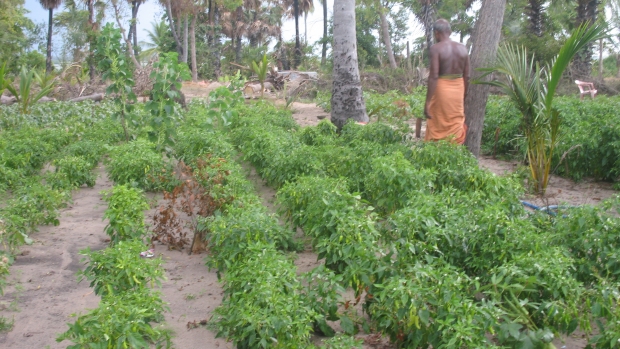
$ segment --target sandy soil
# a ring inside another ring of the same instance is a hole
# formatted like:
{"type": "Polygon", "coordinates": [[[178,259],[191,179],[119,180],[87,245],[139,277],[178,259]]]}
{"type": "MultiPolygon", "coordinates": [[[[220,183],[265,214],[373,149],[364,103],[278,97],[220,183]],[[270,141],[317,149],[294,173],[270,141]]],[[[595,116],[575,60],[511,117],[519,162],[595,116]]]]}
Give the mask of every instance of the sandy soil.
{"type": "MultiPolygon", "coordinates": [[[[41,227],[38,233],[33,234],[35,244],[24,247],[11,269],[10,284],[4,296],[0,298],[0,315],[15,320],[12,331],[0,333],[0,348],[12,349],[66,348],[69,342],[56,343],[54,339],[68,328],[66,323],[75,321],[70,315],[74,313],[85,313],[90,309],[97,308],[100,298],[92,293],[87,282],[77,283],[75,273],[83,267],[79,251],[87,247],[96,250],[106,248],[108,239],[104,232],[106,221],[101,220],[107,205],[101,198],[100,191],[111,188],[112,184],[102,168],[97,168],[99,177],[94,188],[83,188],[73,193],[73,203],[61,211],[60,225],[56,227],[41,227]]],[[[221,288],[214,272],[209,272],[204,263],[204,255],[190,255],[181,251],[170,251],[164,246],[158,245],[155,253],[164,257],[167,281],[162,284],[163,299],[171,310],[165,314],[167,326],[175,332],[173,342],[176,348],[216,348],[220,349],[233,348],[224,340],[215,338],[215,333],[202,326],[188,330],[188,323],[209,319],[214,308],[221,303],[221,288]]],[[[146,214],[148,219],[152,214],[152,210],[146,214]]]]}
{"type": "MultiPolygon", "coordinates": [[[[100,191],[111,188],[112,184],[101,166],[98,170],[99,177],[94,188],[83,188],[73,193],[73,203],[61,211],[60,225],[56,227],[41,227],[38,233],[33,234],[35,244],[23,247],[12,268],[6,294],[0,298],[0,315],[15,320],[12,331],[0,333],[0,347],[8,349],[51,348],[65,348],[70,342],[55,343],[56,336],[67,329],[66,323],[73,321],[72,313],[84,313],[98,305],[99,297],[94,295],[86,282],[77,283],[75,274],[81,267],[79,251],[87,247],[96,250],[107,247],[107,237],[103,232],[106,222],[102,220],[106,205],[101,199],[100,191]]],[[[209,272],[204,263],[205,254],[189,256],[186,251],[171,251],[159,244],[155,253],[164,257],[167,281],[163,283],[161,290],[165,301],[169,304],[170,312],[166,313],[166,324],[176,333],[173,340],[176,348],[189,349],[208,348],[232,348],[231,344],[222,339],[216,339],[215,334],[200,323],[209,319],[214,308],[221,303],[221,287],[214,272],[209,272]],[[188,323],[198,323],[196,328],[188,329],[188,323]]],[[[553,204],[563,202],[571,204],[594,204],[616,193],[608,183],[585,182],[575,183],[565,179],[553,177],[550,184],[546,201],[534,198],[526,198],[538,204],[553,204]]],[[[329,114],[314,105],[295,102],[292,106],[293,116],[301,126],[314,125],[329,114]]],[[[275,190],[267,186],[257,175],[254,169],[246,164],[245,169],[265,205],[274,213],[275,190]]],[[[480,158],[480,165],[500,175],[514,171],[517,163],[494,160],[490,158],[480,158]]],[[[311,270],[319,264],[315,254],[308,250],[298,254],[295,262],[300,273],[311,270]]],[[[585,341],[577,334],[565,342],[556,341],[557,348],[576,349],[585,348],[585,341]]],[[[367,343],[364,348],[391,348],[385,340],[373,335],[360,335],[367,343]]],[[[203,92],[205,86],[193,86],[197,97],[203,92]]],[[[149,219],[154,210],[146,212],[149,219]]]]}
{"type": "Polygon", "coordinates": [[[0,333],[0,348],[65,348],[68,343],[55,343],[56,336],[68,329],[66,323],[73,321],[70,315],[97,306],[100,298],[95,296],[87,282],[77,283],[75,274],[81,267],[79,251],[87,247],[98,250],[106,247],[105,222],[101,220],[106,207],[98,192],[111,186],[102,169],[98,167],[99,177],[94,188],[81,189],[73,194],[73,203],[61,211],[60,225],[56,227],[50,226],[41,227],[39,232],[31,235],[35,242],[29,246],[24,246],[10,270],[11,274],[8,280],[10,284],[4,296],[0,298],[0,316],[14,320],[14,328],[11,332],[0,333]]]}

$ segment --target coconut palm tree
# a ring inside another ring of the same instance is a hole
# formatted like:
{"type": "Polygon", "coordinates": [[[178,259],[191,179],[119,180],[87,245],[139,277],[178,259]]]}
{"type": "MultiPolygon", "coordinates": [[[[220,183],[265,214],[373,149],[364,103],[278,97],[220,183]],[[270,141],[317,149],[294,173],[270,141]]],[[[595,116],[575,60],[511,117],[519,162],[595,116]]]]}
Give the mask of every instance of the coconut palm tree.
{"type": "Polygon", "coordinates": [[[47,9],[49,11],[48,26],[47,45],[46,72],[47,74],[51,73],[52,69],[52,44],[53,22],[53,10],[59,7],[63,0],[39,0],[39,1],[43,8],[47,9]]]}
{"type": "Polygon", "coordinates": [[[299,0],[299,9],[302,14],[303,12],[304,18],[304,40],[306,45],[308,43],[307,28],[307,18],[309,13],[313,13],[314,11],[314,1],[312,0],[299,0]]]}
{"type": "Polygon", "coordinates": [[[542,67],[536,62],[533,55],[529,55],[525,48],[508,45],[501,47],[498,53],[496,66],[482,69],[488,74],[495,72],[505,76],[505,81],[491,81],[483,83],[498,87],[508,96],[522,114],[522,122],[527,144],[527,157],[531,173],[534,190],[539,194],[544,195],[548,183],[553,153],[559,139],[559,129],[561,122],[560,112],[553,105],[555,91],[564,71],[577,53],[592,42],[602,38],[606,35],[604,26],[596,24],[591,26],[585,22],[573,32],[562,47],[556,58],[542,67]]]}
{"type": "Polygon", "coordinates": [[[368,122],[368,117],[362,91],[358,65],[356,31],[355,0],[339,0],[334,2],[333,19],[334,24],[333,29],[333,84],[331,104],[331,120],[340,130],[349,118],[361,122],[368,122]]]}
{"type": "Polygon", "coordinates": [[[140,54],[140,60],[147,60],[156,55],[159,55],[163,53],[170,52],[175,50],[175,43],[172,37],[170,29],[166,22],[163,20],[159,22],[151,22],[152,29],[146,31],[148,40],[147,42],[140,42],[141,46],[145,48],[140,54]]]}

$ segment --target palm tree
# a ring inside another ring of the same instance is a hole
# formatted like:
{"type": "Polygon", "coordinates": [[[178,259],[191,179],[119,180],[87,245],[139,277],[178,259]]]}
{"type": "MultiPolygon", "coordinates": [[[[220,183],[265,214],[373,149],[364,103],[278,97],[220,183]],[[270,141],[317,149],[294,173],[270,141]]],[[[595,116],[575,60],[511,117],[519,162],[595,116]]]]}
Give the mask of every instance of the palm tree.
{"type": "Polygon", "coordinates": [[[327,8],[327,4],[326,0],[322,0],[323,12],[323,36],[322,41],[323,41],[322,45],[321,64],[322,68],[326,63],[327,41],[328,27],[327,8]]]}
{"type": "Polygon", "coordinates": [[[353,119],[360,122],[368,122],[368,117],[362,91],[358,65],[356,31],[355,6],[355,0],[339,0],[334,2],[333,50],[333,84],[331,104],[331,120],[340,130],[349,119],[353,119]]]}
{"type": "MultiPolygon", "coordinates": [[[[576,54],[575,60],[573,63],[573,72],[576,78],[582,79],[586,79],[591,76],[591,72],[593,49],[592,43],[589,43],[583,47],[581,51],[576,54]]],[[[576,10],[577,14],[576,19],[576,25],[581,26],[586,23],[592,25],[596,20],[600,1],[596,0],[577,0],[577,6],[576,10]]]]}
{"type": "Polygon", "coordinates": [[[43,8],[47,9],[49,12],[48,26],[47,45],[46,70],[47,74],[51,73],[52,69],[52,44],[53,22],[53,10],[59,7],[63,0],[39,0],[39,1],[43,8]]]}
{"type": "Polygon", "coordinates": [[[164,20],[157,22],[151,22],[152,28],[151,30],[147,30],[147,37],[149,41],[145,42],[141,42],[141,45],[145,48],[140,54],[141,60],[147,60],[154,56],[174,50],[174,41],[171,35],[170,29],[164,20]]]}
{"type": "Polygon", "coordinates": [[[303,13],[304,17],[304,38],[306,45],[308,41],[307,36],[307,18],[309,13],[313,13],[314,11],[314,4],[313,0],[300,0],[299,7],[300,12],[303,13]]]}
{"type": "Polygon", "coordinates": [[[508,45],[499,49],[496,67],[482,69],[488,74],[495,72],[506,76],[506,82],[497,80],[483,83],[498,87],[510,98],[522,114],[522,121],[527,143],[527,156],[535,191],[543,196],[548,183],[553,152],[558,142],[561,119],[559,111],[553,106],[554,94],[564,71],[568,66],[573,57],[592,42],[602,38],[606,35],[604,26],[585,23],[576,29],[561,48],[559,53],[553,61],[542,67],[535,61],[534,56],[529,56],[525,48],[518,48],[508,45]]]}

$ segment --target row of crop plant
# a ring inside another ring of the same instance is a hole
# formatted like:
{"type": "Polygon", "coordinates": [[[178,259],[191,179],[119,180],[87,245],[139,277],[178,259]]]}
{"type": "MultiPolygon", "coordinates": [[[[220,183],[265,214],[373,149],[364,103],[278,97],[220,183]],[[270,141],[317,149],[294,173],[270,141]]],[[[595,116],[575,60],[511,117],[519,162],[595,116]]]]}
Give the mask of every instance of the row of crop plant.
{"type": "MultiPolygon", "coordinates": [[[[236,153],[222,130],[223,124],[215,128],[205,128],[205,119],[212,120],[213,114],[208,114],[209,106],[193,105],[176,147],[176,156],[187,167],[184,171],[187,176],[185,183],[194,182],[193,193],[199,193],[200,200],[211,207],[202,211],[195,225],[197,232],[204,235],[209,253],[206,266],[217,271],[224,288],[222,304],[216,308],[210,322],[217,335],[233,342],[237,348],[311,348],[311,336],[315,329],[326,328],[326,322],[334,319],[340,287],[338,282],[332,282],[329,288],[323,283],[336,277],[334,273],[322,267],[300,276],[289,254],[302,247],[293,237],[293,231],[280,225],[276,216],[269,214],[247,179],[241,166],[234,161],[236,153]]],[[[359,341],[347,336],[340,336],[324,343],[324,348],[348,348],[360,346],[359,341]]],[[[235,98],[224,89],[215,94],[221,96],[218,103],[235,104],[235,98]]],[[[182,184],[176,191],[189,190],[182,184]]]]}
{"type": "Polygon", "coordinates": [[[57,338],[58,343],[68,339],[75,344],[69,347],[144,348],[154,346],[158,348],[171,348],[171,333],[162,326],[151,324],[163,321],[165,308],[160,292],[152,289],[153,286],[158,286],[164,277],[163,261],[161,257],[143,258],[140,254],[149,247],[142,241],[147,232],[144,221],[144,210],[150,208],[140,190],[123,185],[117,185],[105,196],[108,206],[104,216],[109,222],[104,231],[110,238],[110,245],[101,251],[92,251],[88,248],[80,252],[88,259],[85,269],[79,272],[79,279],[88,280],[95,294],[101,296],[99,306],[85,314],[79,315],[74,323],[69,324],[69,329],[57,338]]]}
{"type": "Polygon", "coordinates": [[[21,246],[32,242],[31,234],[35,232],[40,225],[59,225],[59,209],[65,206],[71,199],[71,191],[85,185],[91,187],[95,185],[96,175],[93,171],[101,159],[106,145],[118,141],[114,127],[108,121],[109,117],[104,106],[97,106],[91,103],[81,104],[43,104],[34,106],[31,114],[23,115],[11,107],[0,107],[0,193],[3,202],[0,206],[0,294],[17,250],[21,246]]]}
{"type": "Polygon", "coordinates": [[[239,118],[233,122],[232,140],[268,182],[280,188],[278,198],[284,212],[313,239],[313,247],[328,268],[342,277],[341,287],[352,287],[360,295],[365,292],[364,307],[369,316],[369,322],[360,317],[354,327],[341,322],[343,328],[359,327],[387,334],[398,346],[406,347],[552,347],[551,342],[562,334],[569,334],[580,328],[597,348],[612,348],[617,346],[620,287],[615,269],[620,243],[617,239],[620,221],[612,211],[619,206],[616,198],[598,207],[583,207],[564,212],[556,217],[526,213],[519,201],[522,190],[517,178],[496,176],[478,168],[476,160],[463,148],[444,143],[430,144],[406,143],[404,134],[379,123],[362,126],[348,123],[338,135],[329,123],[323,122],[316,127],[299,129],[287,113],[265,104],[239,108],[239,118]]]}

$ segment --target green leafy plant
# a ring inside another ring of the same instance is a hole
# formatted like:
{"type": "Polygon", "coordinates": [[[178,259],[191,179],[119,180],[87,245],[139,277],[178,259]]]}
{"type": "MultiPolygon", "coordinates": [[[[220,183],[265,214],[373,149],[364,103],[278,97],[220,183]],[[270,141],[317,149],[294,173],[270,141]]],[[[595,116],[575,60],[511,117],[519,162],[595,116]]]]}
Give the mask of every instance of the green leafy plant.
{"type": "Polygon", "coordinates": [[[277,252],[274,246],[262,243],[248,245],[246,258],[235,261],[228,269],[223,279],[224,285],[224,299],[219,307],[214,310],[213,320],[217,335],[233,342],[236,347],[241,349],[258,348],[299,348],[308,346],[313,323],[318,316],[306,302],[302,292],[302,286],[297,277],[294,265],[283,255],[277,252]]]}
{"type": "Polygon", "coordinates": [[[99,62],[98,69],[103,73],[102,78],[103,81],[111,81],[106,90],[106,94],[112,96],[118,108],[116,115],[120,121],[124,131],[125,139],[128,142],[130,138],[128,127],[128,121],[136,121],[132,119],[133,104],[137,99],[132,89],[134,85],[133,72],[126,58],[121,45],[121,34],[120,29],[115,28],[111,23],[107,23],[102,29],[97,39],[97,44],[95,50],[95,54],[99,62]]]}
{"type": "Polygon", "coordinates": [[[511,46],[503,46],[498,53],[498,61],[496,67],[481,69],[487,73],[496,72],[506,76],[508,82],[498,81],[482,82],[501,88],[517,106],[522,115],[523,127],[527,141],[527,157],[530,167],[534,190],[540,194],[544,194],[548,183],[554,151],[559,140],[561,119],[560,114],[553,104],[555,92],[564,71],[575,54],[589,43],[605,36],[605,27],[598,24],[590,25],[586,23],[575,30],[562,47],[558,55],[551,63],[541,68],[535,61],[533,55],[530,59],[525,48],[515,48],[511,46]]]}
{"type": "Polygon", "coordinates": [[[103,199],[108,202],[108,207],[104,214],[104,218],[110,220],[105,229],[106,234],[110,237],[110,244],[114,245],[122,241],[142,238],[146,232],[144,217],[144,210],[148,210],[149,206],[141,191],[135,188],[131,188],[125,185],[115,185],[111,192],[105,193],[103,199]]]}
{"type": "Polygon", "coordinates": [[[469,298],[466,291],[471,285],[471,280],[465,275],[440,261],[429,264],[419,263],[411,266],[402,274],[386,280],[381,284],[374,285],[371,291],[373,302],[369,303],[368,311],[378,329],[389,336],[399,347],[415,348],[420,347],[447,348],[491,348],[496,347],[485,337],[499,313],[484,304],[476,304],[473,299],[469,298]]]}
{"type": "Polygon", "coordinates": [[[381,213],[389,214],[405,206],[410,199],[421,193],[432,191],[434,179],[436,175],[432,170],[426,169],[417,169],[408,161],[404,157],[399,151],[387,156],[374,159],[372,163],[372,171],[367,174],[365,182],[365,189],[371,202],[380,209],[381,213]]]}
{"type": "Polygon", "coordinates": [[[42,77],[33,70],[29,70],[23,66],[20,71],[19,78],[19,90],[15,89],[11,84],[5,81],[4,86],[17,100],[22,114],[29,114],[31,106],[42,98],[46,96],[54,90],[54,80],[42,77]],[[39,85],[39,91],[35,93],[34,88],[35,83],[39,85]]]}
{"type": "Polygon", "coordinates": [[[151,100],[146,103],[145,107],[151,114],[150,125],[153,130],[149,134],[150,140],[156,144],[156,149],[163,150],[165,146],[171,146],[174,142],[174,138],[178,124],[175,107],[180,96],[180,92],[182,85],[181,80],[186,80],[190,78],[190,74],[187,65],[178,61],[178,53],[174,52],[160,54],[159,60],[152,65],[154,69],[150,76],[154,83],[151,92],[151,100]]]}
{"type": "Polygon", "coordinates": [[[258,64],[254,61],[252,61],[252,69],[257,76],[260,83],[261,89],[261,98],[265,97],[264,96],[264,84],[266,77],[268,69],[268,66],[267,55],[265,54],[264,53],[262,59],[258,64]]]}
{"type": "Polygon", "coordinates": [[[88,280],[96,295],[108,296],[113,299],[117,295],[132,291],[137,291],[148,288],[148,286],[159,285],[164,278],[163,261],[160,257],[154,258],[142,258],[139,254],[148,248],[141,240],[125,240],[100,251],[92,251],[88,248],[79,252],[89,259],[86,268],[78,273],[78,281],[88,280]]]}
{"type": "Polygon", "coordinates": [[[84,159],[89,164],[90,168],[94,168],[98,165],[105,150],[104,144],[102,142],[86,140],[82,140],[68,145],[62,152],[68,156],[80,157],[84,159]]]}
{"type": "Polygon", "coordinates": [[[6,62],[4,62],[0,68],[0,95],[1,97],[3,93],[6,88],[6,85],[9,84],[9,83],[6,78],[6,62]]]}
{"type": "Polygon", "coordinates": [[[90,162],[79,156],[68,156],[53,161],[56,168],[55,172],[49,174],[46,178],[47,183],[53,187],[51,188],[69,189],[69,190],[80,187],[85,184],[89,187],[95,186],[96,176],[92,171],[90,162]]]}
{"type": "Polygon", "coordinates": [[[111,179],[117,184],[128,184],[145,190],[172,189],[176,183],[172,166],[164,161],[162,155],[153,149],[154,144],[144,140],[140,139],[138,140],[129,142],[113,148],[110,152],[109,158],[106,163],[106,169],[111,179]]]}
{"type": "Polygon", "coordinates": [[[74,342],[67,348],[112,348],[116,349],[127,348],[172,348],[170,331],[158,326],[154,327],[150,322],[163,320],[164,305],[159,294],[146,289],[138,291],[125,293],[103,298],[98,307],[83,315],[79,315],[74,323],[69,325],[69,329],[57,337],[56,341],[61,342],[67,340],[74,342]]]}

